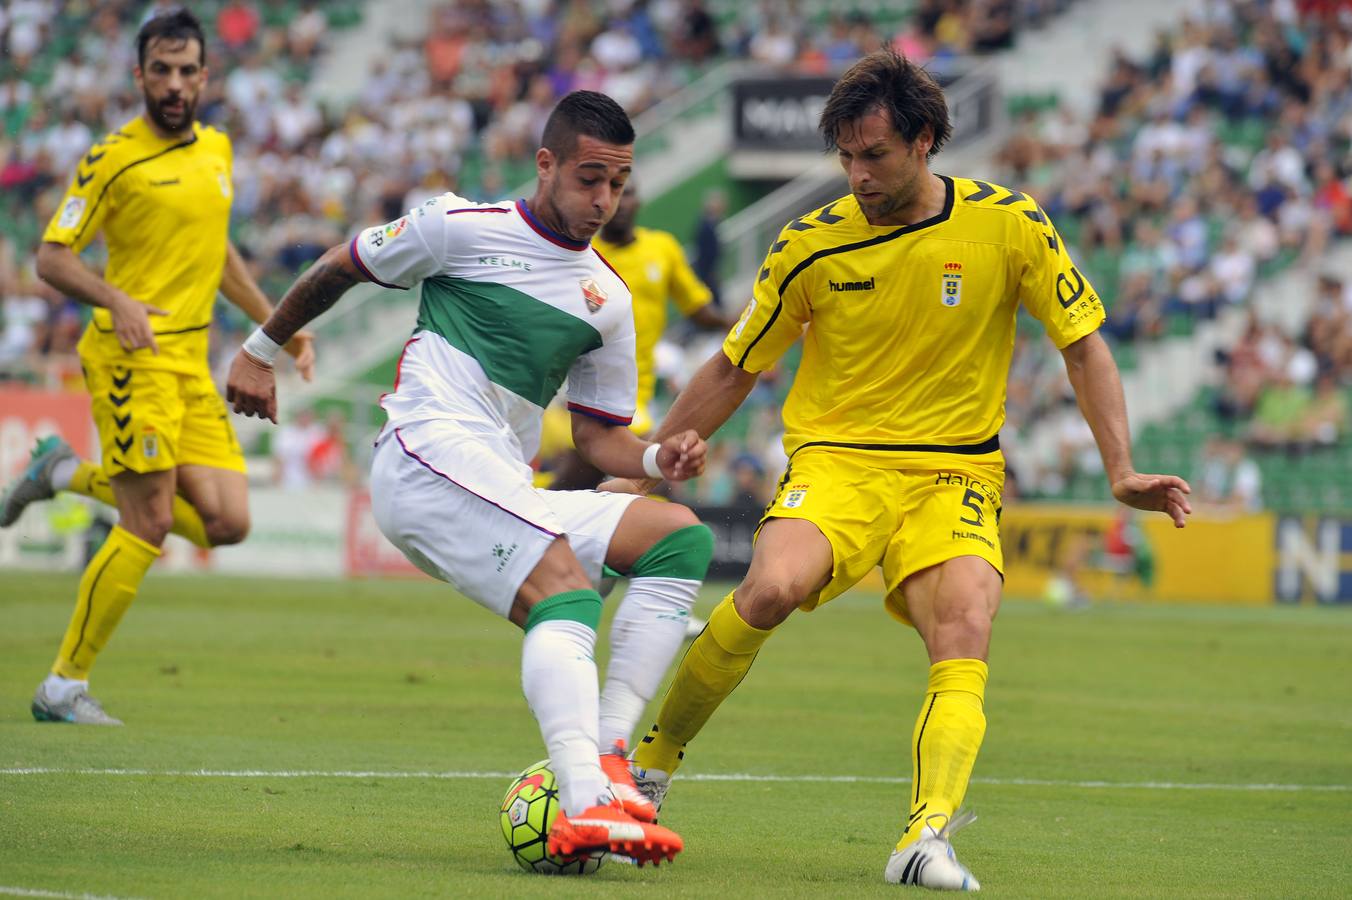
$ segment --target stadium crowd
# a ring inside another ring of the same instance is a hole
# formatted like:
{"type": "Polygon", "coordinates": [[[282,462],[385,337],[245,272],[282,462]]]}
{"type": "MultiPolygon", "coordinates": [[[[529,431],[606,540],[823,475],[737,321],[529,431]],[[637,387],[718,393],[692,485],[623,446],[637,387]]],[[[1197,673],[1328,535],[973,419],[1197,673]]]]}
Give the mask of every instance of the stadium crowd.
{"type": "MultiPolygon", "coordinates": [[[[355,24],[361,4],[286,0],[280,4],[204,0],[190,5],[210,23],[208,57],[213,76],[198,118],[230,133],[235,149],[234,237],[256,264],[256,274],[275,294],[309,261],[361,222],[387,220],[426,197],[450,188],[475,199],[496,198],[528,181],[545,110],[570,89],[587,88],[606,91],[636,115],[722,58],[749,59],[765,65],[820,70],[838,67],[879,45],[896,22],[765,2],[743,7],[718,3],[717,16],[699,0],[628,4],[452,2],[433,7],[423,37],[395,39],[377,55],[357,97],[340,105],[324,107],[307,87],[335,27],[355,24]]],[[[139,101],[128,74],[135,61],[132,34],[143,20],[174,3],[9,0],[0,6],[0,44],[7,53],[0,74],[0,187],[4,188],[0,283],[5,299],[5,331],[0,340],[0,367],[13,372],[27,354],[71,353],[84,312],[31,277],[31,248],[74,164],[96,138],[129,118],[139,101]]],[[[1017,21],[1036,21],[1063,5],[1063,0],[926,0],[896,38],[922,58],[938,58],[1005,46],[1017,21]]]]}
{"type": "MultiPolygon", "coordinates": [[[[1152,51],[1138,60],[1116,49],[1095,108],[1083,116],[1055,99],[1020,109],[1014,132],[1000,155],[1003,179],[1037,195],[1110,307],[1106,333],[1128,360],[1136,343],[1186,333],[1227,307],[1246,308],[1256,280],[1296,261],[1311,265],[1332,241],[1352,233],[1348,148],[1352,140],[1352,17],[1327,5],[1217,0],[1197,5],[1177,30],[1159,32],[1152,51]]],[[[1327,298],[1303,335],[1289,336],[1254,320],[1237,346],[1225,355],[1218,412],[1258,447],[1331,444],[1346,431],[1345,389],[1352,381],[1345,361],[1348,326],[1343,304],[1327,298]]],[[[1021,341],[1008,403],[1011,422],[1031,422],[1069,401],[1069,386],[1045,341],[1021,341]]],[[[1071,425],[1061,439],[1061,452],[1049,466],[1020,465],[1024,491],[1054,494],[1078,472],[1098,467],[1088,431],[1071,425]]]]}
{"type": "MultiPolygon", "coordinates": [[[[764,66],[828,72],[887,40],[937,69],[965,55],[1006,49],[1018,30],[1059,13],[1070,0],[920,0],[908,11],[845,12],[828,4],[673,0],[630,3],[461,1],[434,5],[420,37],[394,40],[376,55],[355,99],[323,105],[310,83],[337,30],[360,22],[359,2],[207,0],[191,5],[209,22],[211,83],[198,117],[230,133],[235,149],[234,237],[260,281],[275,297],[304,266],[363,222],[382,221],[447,188],[476,199],[496,198],[528,181],[544,111],[570,89],[605,90],[638,114],[723,59],[748,59],[764,66]]],[[[996,179],[1038,196],[1111,308],[1106,331],[1120,349],[1189,329],[1227,306],[1244,305],[1257,278],[1297,259],[1315,260],[1331,240],[1352,231],[1352,202],[1344,159],[1352,129],[1352,19],[1283,0],[1211,0],[1139,60],[1116,50],[1095,109],[1084,116],[1062,103],[1022,103],[996,179]]],[[[77,159],[97,136],[130,117],[140,101],[128,75],[135,60],[131,35],[143,19],[174,3],[9,0],[0,5],[0,222],[0,378],[32,372],[35,356],[70,357],[88,312],[34,278],[31,250],[77,159]]],[[[1304,335],[1293,341],[1258,323],[1228,357],[1218,411],[1264,445],[1336,440],[1347,424],[1332,399],[1352,374],[1352,325],[1332,286],[1304,335]]],[[[1059,360],[1035,327],[1020,333],[1008,403],[1013,465],[1024,493],[1054,494],[1074,473],[1097,466],[1087,431],[1068,428],[1056,461],[1036,467],[1018,458],[1018,430],[1064,407],[1070,395],[1059,360]]],[[[706,503],[765,494],[781,460],[759,420],[782,399],[788,379],[766,378],[714,478],[698,485],[706,503]]],[[[244,323],[221,307],[215,340],[223,347],[237,342],[244,323]]],[[[672,395],[686,375],[680,353],[668,353],[660,369],[672,395]]],[[[692,239],[689,223],[670,223],[680,239],[692,239]]]]}

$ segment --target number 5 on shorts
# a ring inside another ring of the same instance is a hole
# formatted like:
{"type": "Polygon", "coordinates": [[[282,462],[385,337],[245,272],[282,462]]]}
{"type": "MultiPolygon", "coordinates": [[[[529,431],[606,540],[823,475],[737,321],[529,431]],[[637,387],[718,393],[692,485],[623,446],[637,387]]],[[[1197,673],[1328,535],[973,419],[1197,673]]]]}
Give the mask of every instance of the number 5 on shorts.
{"type": "Polygon", "coordinates": [[[960,518],[960,523],[976,527],[984,527],[984,512],[981,505],[984,499],[983,495],[974,489],[968,487],[961,505],[972,511],[972,518],[964,517],[960,518]]]}

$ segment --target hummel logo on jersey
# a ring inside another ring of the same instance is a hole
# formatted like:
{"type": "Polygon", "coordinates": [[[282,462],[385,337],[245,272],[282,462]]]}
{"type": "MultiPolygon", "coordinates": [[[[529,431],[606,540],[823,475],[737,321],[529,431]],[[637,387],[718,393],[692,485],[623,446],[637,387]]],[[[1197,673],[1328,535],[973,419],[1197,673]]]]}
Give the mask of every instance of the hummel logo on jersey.
{"type": "Polygon", "coordinates": [[[958,306],[960,302],[962,273],[961,275],[962,263],[951,261],[944,264],[944,270],[942,274],[941,301],[943,305],[950,308],[958,306]]]}
{"type": "Polygon", "coordinates": [[[580,285],[585,302],[590,313],[594,314],[599,311],[607,300],[607,295],[599,286],[593,278],[580,279],[580,285]]]}
{"type": "Polygon", "coordinates": [[[864,291],[871,291],[875,290],[876,284],[876,276],[864,281],[855,281],[837,282],[833,280],[829,280],[829,287],[831,292],[864,291]]]}

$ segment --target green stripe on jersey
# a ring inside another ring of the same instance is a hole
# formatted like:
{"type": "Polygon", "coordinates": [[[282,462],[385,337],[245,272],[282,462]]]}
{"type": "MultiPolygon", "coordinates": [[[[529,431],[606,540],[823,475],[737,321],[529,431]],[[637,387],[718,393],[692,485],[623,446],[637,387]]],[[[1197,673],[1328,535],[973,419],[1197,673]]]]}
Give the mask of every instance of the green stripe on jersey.
{"type": "Polygon", "coordinates": [[[439,276],[423,281],[417,327],[440,335],[455,348],[475,359],[491,381],[544,409],[558,391],[576,357],[603,346],[601,335],[591,324],[519,290],[498,283],[439,276]]]}

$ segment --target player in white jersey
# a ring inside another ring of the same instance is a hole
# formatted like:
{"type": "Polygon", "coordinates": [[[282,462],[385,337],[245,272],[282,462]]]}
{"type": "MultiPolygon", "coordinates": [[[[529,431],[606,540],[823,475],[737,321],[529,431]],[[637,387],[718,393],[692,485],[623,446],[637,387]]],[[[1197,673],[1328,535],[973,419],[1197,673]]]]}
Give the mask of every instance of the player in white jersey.
{"type": "Polygon", "coordinates": [[[712,554],[713,536],[686,507],[619,494],[549,491],[533,488],[529,463],[537,448],[543,411],[565,381],[576,447],[598,468],[616,475],[684,479],[702,472],[707,447],[694,431],[652,445],[629,432],[637,388],[630,290],[588,242],[615,211],[632,166],[633,129],[622,109],[605,95],[583,91],[566,96],[549,117],[537,158],[539,185],[532,199],[480,205],[446,193],[329,251],[293,285],[272,317],[247,340],[231,368],[227,396],[237,412],[276,419],[275,382],[271,366],[277,347],[361,280],[401,289],[422,285],[418,323],[401,357],[394,391],[381,400],[389,418],[376,443],[371,476],[373,514],[382,530],[416,565],[523,628],[523,687],[559,779],[563,811],[549,836],[549,851],[566,855],[603,849],[647,861],[672,858],[682,845],[678,835],[653,823],[657,811],[633,786],[622,750],[681,642],[691,606],[712,554]],[[631,584],[610,631],[611,660],[600,692],[593,654],[602,601],[596,589],[606,565],[631,577],[631,584]]]}

